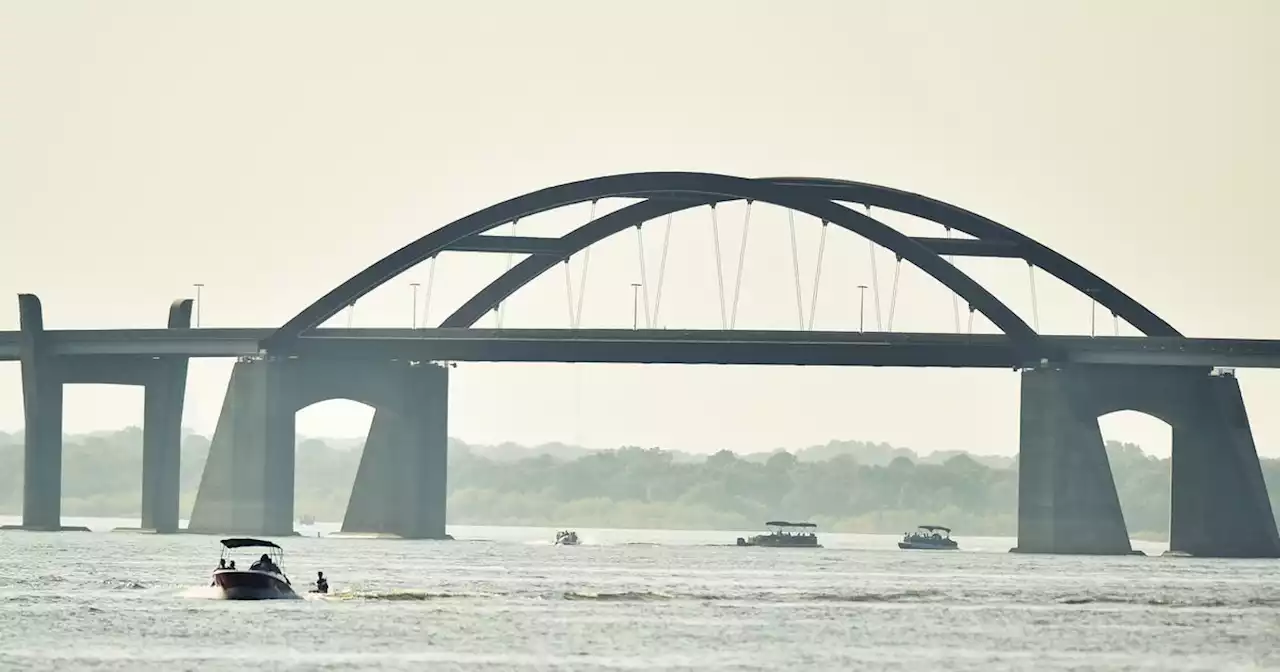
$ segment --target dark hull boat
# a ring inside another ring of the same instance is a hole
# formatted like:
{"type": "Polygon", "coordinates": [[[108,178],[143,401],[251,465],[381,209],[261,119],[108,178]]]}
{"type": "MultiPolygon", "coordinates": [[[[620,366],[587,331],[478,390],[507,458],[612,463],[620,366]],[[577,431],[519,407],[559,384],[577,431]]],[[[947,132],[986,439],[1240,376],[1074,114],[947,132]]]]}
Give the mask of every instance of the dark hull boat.
{"type": "Polygon", "coordinates": [[[221,590],[224,598],[231,600],[299,599],[298,596],[284,577],[269,572],[249,570],[231,570],[215,570],[213,576],[213,585],[221,590]]]}
{"type": "Polygon", "coordinates": [[[299,599],[282,568],[283,551],[278,545],[270,541],[248,538],[231,538],[220,541],[223,549],[218,568],[213,571],[212,586],[220,591],[225,600],[299,599]],[[235,561],[228,558],[228,551],[243,548],[261,548],[267,551],[248,569],[237,569],[235,561]]]}
{"type": "Polygon", "coordinates": [[[736,541],[736,546],[774,547],[779,548],[821,548],[816,535],[816,525],[808,522],[796,523],[781,521],[768,521],[765,526],[771,528],[771,532],[767,534],[755,535],[745,539],[740,537],[736,541]]]}

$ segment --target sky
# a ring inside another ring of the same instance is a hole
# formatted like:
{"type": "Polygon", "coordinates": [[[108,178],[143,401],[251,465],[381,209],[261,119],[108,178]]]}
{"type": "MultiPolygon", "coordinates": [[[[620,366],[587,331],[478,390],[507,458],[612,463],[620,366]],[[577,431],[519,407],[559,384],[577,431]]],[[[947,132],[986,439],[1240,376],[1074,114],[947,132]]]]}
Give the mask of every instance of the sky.
{"type": "MultiPolygon", "coordinates": [[[[43,299],[48,328],[162,327],[168,303],[202,285],[203,326],[277,326],[349,276],[418,236],[492,203],[545,186],[605,174],[655,170],[836,177],[878,183],[941,198],[1004,223],[1076,259],[1191,336],[1279,338],[1272,198],[1280,153],[1279,5],[1272,2],[926,2],[651,0],[641,6],[581,1],[432,3],[85,1],[0,2],[0,296],[32,291],[43,299]]],[[[704,452],[798,447],[840,438],[883,441],[925,452],[950,449],[1012,455],[1017,449],[1018,373],[1009,371],[760,367],[461,364],[451,375],[450,434],[475,443],[566,441],[596,448],[638,444],[704,452]]],[[[873,291],[860,309],[857,285],[878,286],[885,319],[896,264],[882,249],[873,277],[866,242],[842,230],[830,231],[813,300],[821,226],[796,216],[802,296],[798,310],[786,211],[758,205],[751,214],[736,327],[795,328],[800,311],[821,330],[875,323],[873,291]]],[[[506,256],[453,253],[399,276],[330,322],[332,326],[407,326],[416,318],[411,282],[421,283],[416,319],[436,322],[507,267],[506,256]]],[[[711,217],[705,208],[675,218],[654,326],[718,329],[720,318],[711,217]]],[[[594,247],[583,286],[581,255],[570,263],[575,293],[585,286],[582,327],[627,327],[638,313],[630,284],[644,277],[655,294],[664,229],[660,222],[644,227],[645,274],[633,232],[594,247]]],[[[1045,333],[1118,333],[1109,315],[1046,275],[1036,277],[1034,314],[1026,265],[1019,261],[966,259],[957,263],[1045,333]]],[[[67,390],[65,430],[79,432],[141,424],[141,389],[75,385],[67,390]]],[[[904,265],[895,302],[895,331],[955,331],[951,294],[920,271],[904,265]]],[[[562,266],[513,296],[503,309],[503,327],[569,327],[562,266]]],[[[1280,457],[1280,372],[1239,373],[1261,454],[1280,457]]],[[[209,360],[192,363],[184,425],[208,434],[215,424],[232,362],[209,360]]],[[[360,437],[373,411],[335,400],[299,412],[300,434],[360,437]]],[[[1145,415],[1121,413],[1101,419],[1104,435],[1168,455],[1169,428],[1145,415]]],[[[725,284],[731,302],[746,214],[740,203],[718,210],[725,284]]],[[[17,364],[0,364],[0,431],[20,429],[23,409],[17,364]]],[[[587,205],[521,221],[522,235],[558,235],[587,220],[587,205]]],[[[943,235],[936,226],[886,215],[883,220],[912,235],[943,235]]],[[[0,329],[17,329],[16,298],[10,298],[0,329]]]]}

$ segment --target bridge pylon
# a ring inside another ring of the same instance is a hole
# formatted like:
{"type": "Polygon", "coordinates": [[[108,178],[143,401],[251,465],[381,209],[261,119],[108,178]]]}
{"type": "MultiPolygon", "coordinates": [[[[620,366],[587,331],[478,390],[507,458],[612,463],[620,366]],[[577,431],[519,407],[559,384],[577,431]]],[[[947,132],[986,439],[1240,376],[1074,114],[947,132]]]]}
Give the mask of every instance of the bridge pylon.
{"type": "MultiPolygon", "coordinates": [[[[24,408],[24,459],[22,529],[47,531],[71,529],[61,525],[63,390],[65,384],[100,384],[139,385],[145,388],[143,439],[142,528],[159,533],[178,532],[181,442],[181,427],[188,363],[186,356],[86,355],[59,355],[52,352],[45,328],[41,301],[35,294],[19,294],[21,340],[19,344],[24,408]]],[[[167,326],[171,329],[189,329],[193,302],[182,298],[171,303],[167,326]]]]}
{"type": "Polygon", "coordinates": [[[1127,554],[1132,551],[1097,418],[1119,410],[1135,410],[1166,421],[1173,429],[1170,523],[1170,551],[1205,557],[1280,558],[1280,540],[1237,379],[1196,368],[1105,365],[1077,365],[1024,371],[1022,375],[1017,551],[1030,553],[1127,554]]]}
{"type": "Polygon", "coordinates": [[[189,525],[188,532],[277,536],[293,535],[296,460],[295,419],[297,411],[324,400],[349,399],[374,407],[375,414],[361,460],[342,530],[346,533],[374,534],[411,538],[444,538],[447,476],[447,368],[435,364],[392,359],[297,357],[268,356],[242,359],[234,366],[189,525]]]}

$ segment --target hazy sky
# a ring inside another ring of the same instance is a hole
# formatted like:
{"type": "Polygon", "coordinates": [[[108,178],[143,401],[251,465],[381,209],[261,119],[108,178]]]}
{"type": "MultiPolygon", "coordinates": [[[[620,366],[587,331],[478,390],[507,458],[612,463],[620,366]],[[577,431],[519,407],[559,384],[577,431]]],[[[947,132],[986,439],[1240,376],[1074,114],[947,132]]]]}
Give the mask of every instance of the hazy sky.
{"type": "MultiPolygon", "coordinates": [[[[547,185],[608,173],[657,170],[843,177],[919,191],[976,210],[1058,249],[1136,297],[1189,335],[1280,338],[1271,197],[1278,179],[1280,4],[1272,2],[800,2],[651,0],[642,4],[587,2],[0,2],[0,294],[39,293],[51,328],[162,326],[167,303],[203,282],[205,326],[276,326],[351,274],[427,231],[494,202],[547,185]]],[[[882,440],[924,451],[953,448],[1011,455],[1016,449],[1018,376],[1011,371],[462,364],[453,373],[449,433],[467,440],[659,445],[675,448],[760,450],[847,438],[882,440]]],[[[737,326],[792,329],[797,314],[785,212],[761,206],[753,214],[737,326]]],[[[659,322],[669,328],[720,326],[710,218],[705,209],[676,219],[659,322]]],[[[627,232],[592,252],[582,326],[630,326],[637,240],[627,232]]],[[[854,329],[858,319],[857,283],[871,284],[866,242],[834,229],[826,249],[814,327],[854,329]]],[[[142,422],[141,390],[80,385],[67,391],[67,431],[113,428],[142,422]]],[[[504,269],[506,257],[451,254],[439,261],[428,318],[437,320],[504,269]]],[[[954,330],[950,294],[917,270],[904,267],[894,328],[919,331],[954,330]]],[[[563,270],[558,268],[508,302],[503,326],[568,326],[563,270]]],[[[1240,374],[1261,452],[1280,456],[1280,373],[1247,371],[1240,374]]],[[[410,281],[426,282],[425,264],[367,297],[335,325],[390,326],[410,323],[410,281]]],[[[200,360],[192,365],[185,424],[211,432],[232,364],[200,360]]],[[[1040,327],[1054,333],[1089,333],[1088,300],[1042,276],[1037,279],[1040,327]]],[[[963,260],[958,263],[1032,321],[1026,267],[1018,261],[963,260]]],[[[348,402],[328,402],[300,413],[302,434],[363,435],[372,411],[348,402]]],[[[1104,433],[1168,453],[1169,428],[1151,418],[1122,414],[1103,419],[1104,433]]],[[[18,366],[0,363],[0,430],[22,424],[18,366]]],[[[732,290],[744,214],[741,206],[721,210],[726,286],[732,290]]],[[[800,217],[804,311],[809,311],[819,226],[800,217]]],[[[556,235],[587,216],[586,206],[520,223],[523,235],[556,235]]],[[[645,228],[649,281],[655,284],[663,227],[645,228]]],[[[882,253],[878,269],[886,311],[894,264],[882,253]]],[[[0,329],[17,329],[16,300],[8,298],[0,329]]],[[[908,233],[942,235],[938,229],[890,217],[908,233]]],[[[1098,312],[1098,331],[1112,333],[1111,316],[1098,312]]]]}

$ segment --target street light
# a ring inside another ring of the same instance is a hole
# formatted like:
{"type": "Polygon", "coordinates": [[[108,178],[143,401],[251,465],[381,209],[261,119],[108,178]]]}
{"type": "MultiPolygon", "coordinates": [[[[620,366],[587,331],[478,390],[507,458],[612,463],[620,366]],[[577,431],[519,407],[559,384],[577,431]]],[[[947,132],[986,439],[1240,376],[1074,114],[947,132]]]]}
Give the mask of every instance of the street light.
{"type": "Polygon", "coordinates": [[[202,294],[203,283],[192,283],[196,291],[196,323],[195,327],[200,327],[201,320],[202,294]]]}
{"type": "Polygon", "coordinates": [[[412,288],[413,297],[411,329],[417,329],[417,321],[416,317],[418,301],[418,290],[421,284],[417,282],[413,282],[409,284],[412,288]]]}
{"type": "Polygon", "coordinates": [[[631,283],[633,290],[633,330],[638,329],[638,292],[641,285],[640,283],[631,283]]]}
{"type": "Polygon", "coordinates": [[[868,287],[861,284],[857,286],[860,292],[859,328],[860,333],[864,331],[865,300],[865,291],[868,287]]]}

